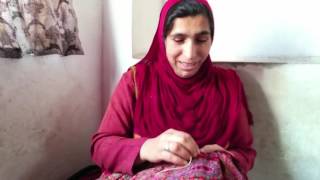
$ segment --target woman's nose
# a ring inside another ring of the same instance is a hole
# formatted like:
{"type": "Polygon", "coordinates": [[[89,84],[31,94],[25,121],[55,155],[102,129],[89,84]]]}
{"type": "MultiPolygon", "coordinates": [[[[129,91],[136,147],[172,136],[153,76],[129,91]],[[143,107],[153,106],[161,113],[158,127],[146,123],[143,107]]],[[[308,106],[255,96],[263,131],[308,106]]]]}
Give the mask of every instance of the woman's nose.
{"type": "Polygon", "coordinates": [[[196,56],[196,51],[197,53],[196,46],[193,42],[186,42],[186,43],[183,49],[183,53],[185,57],[189,60],[191,60],[195,58],[196,56]]]}

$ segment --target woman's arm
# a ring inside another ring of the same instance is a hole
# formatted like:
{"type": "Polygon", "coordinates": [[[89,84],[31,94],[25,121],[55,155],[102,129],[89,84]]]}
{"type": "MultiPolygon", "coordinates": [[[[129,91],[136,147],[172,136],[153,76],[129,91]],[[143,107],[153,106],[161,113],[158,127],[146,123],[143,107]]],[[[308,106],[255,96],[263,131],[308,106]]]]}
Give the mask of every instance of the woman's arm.
{"type": "Polygon", "coordinates": [[[253,166],[255,157],[256,157],[256,152],[253,148],[252,146],[253,142],[253,137],[251,129],[251,125],[248,122],[248,117],[246,109],[242,107],[240,112],[238,121],[235,132],[231,140],[230,145],[227,150],[232,156],[235,160],[235,162],[238,167],[242,172],[246,174],[253,166]]]}
{"type": "Polygon", "coordinates": [[[139,156],[139,152],[142,145],[145,142],[146,138],[133,139],[133,124],[132,120],[133,114],[133,109],[135,101],[134,90],[134,86],[130,70],[129,72],[124,73],[112,96],[103,119],[98,130],[94,135],[92,139],[91,152],[93,161],[102,168],[105,173],[121,172],[122,173],[133,174],[134,163],[139,156]]]}
{"type": "Polygon", "coordinates": [[[256,151],[252,148],[253,138],[250,125],[249,126],[248,119],[246,113],[246,111],[242,110],[237,126],[236,130],[231,140],[225,147],[221,147],[220,145],[216,144],[205,145],[205,146],[200,149],[201,152],[206,153],[211,153],[216,151],[220,151],[225,152],[231,155],[236,165],[243,174],[247,174],[247,173],[253,166],[254,160],[256,155],[256,151]]]}
{"type": "Polygon", "coordinates": [[[229,113],[235,118],[234,123],[236,123],[229,127],[232,129],[232,133],[228,143],[223,147],[217,144],[213,144],[207,145],[201,148],[201,152],[208,153],[216,151],[223,151],[230,154],[233,158],[235,163],[240,170],[245,174],[253,167],[255,156],[256,158],[256,151],[252,148],[253,142],[253,137],[251,129],[251,125],[253,124],[251,113],[248,108],[247,101],[242,83],[239,77],[235,71],[230,69],[224,73],[224,77],[222,81],[226,86],[228,90],[227,96],[230,98],[230,104],[228,108],[229,113]]]}
{"type": "Polygon", "coordinates": [[[252,116],[247,103],[247,100],[241,80],[235,71],[233,73],[233,79],[234,83],[232,83],[235,90],[233,92],[234,97],[234,101],[236,105],[234,110],[237,114],[236,122],[233,134],[230,140],[230,144],[229,145],[228,150],[235,160],[236,164],[241,171],[246,174],[253,166],[256,155],[256,151],[252,148],[253,142],[253,137],[251,127],[253,124],[252,116]]]}

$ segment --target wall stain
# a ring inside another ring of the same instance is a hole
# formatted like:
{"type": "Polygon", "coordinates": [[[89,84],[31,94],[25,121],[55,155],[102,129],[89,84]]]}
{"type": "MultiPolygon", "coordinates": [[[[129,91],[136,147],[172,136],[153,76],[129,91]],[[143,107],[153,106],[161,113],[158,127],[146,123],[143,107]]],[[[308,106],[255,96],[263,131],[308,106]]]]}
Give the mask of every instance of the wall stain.
{"type": "Polygon", "coordinates": [[[3,95],[4,88],[0,86],[0,97],[4,96],[3,95]]]}
{"type": "Polygon", "coordinates": [[[4,143],[2,139],[1,138],[0,136],[0,148],[4,147],[4,143]]]}

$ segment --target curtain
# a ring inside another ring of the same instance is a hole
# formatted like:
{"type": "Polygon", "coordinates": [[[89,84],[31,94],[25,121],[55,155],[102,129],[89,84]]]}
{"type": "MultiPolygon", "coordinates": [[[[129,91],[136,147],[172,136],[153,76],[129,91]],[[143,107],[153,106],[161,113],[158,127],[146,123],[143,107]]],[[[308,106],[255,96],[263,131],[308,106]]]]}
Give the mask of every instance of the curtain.
{"type": "Polygon", "coordinates": [[[73,54],[83,54],[83,52],[78,34],[77,20],[75,12],[72,6],[72,0],[0,0],[0,57],[11,58],[19,58],[26,54],[38,55],[59,54],[65,56],[73,54]]]}

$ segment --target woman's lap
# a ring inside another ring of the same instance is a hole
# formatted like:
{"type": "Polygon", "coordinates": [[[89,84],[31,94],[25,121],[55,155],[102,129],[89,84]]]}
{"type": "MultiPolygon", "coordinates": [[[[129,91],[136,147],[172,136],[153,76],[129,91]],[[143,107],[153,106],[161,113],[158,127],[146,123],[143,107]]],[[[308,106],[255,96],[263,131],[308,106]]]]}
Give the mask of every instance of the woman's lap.
{"type": "Polygon", "coordinates": [[[110,180],[132,180],[136,179],[139,180],[162,179],[172,180],[181,179],[196,179],[225,180],[239,180],[246,179],[234,164],[230,155],[222,152],[216,152],[209,154],[203,154],[195,159],[193,159],[191,163],[184,167],[166,164],[160,164],[156,166],[143,170],[139,172],[133,176],[118,173],[114,173],[110,175],[102,175],[99,179],[110,180]]]}

